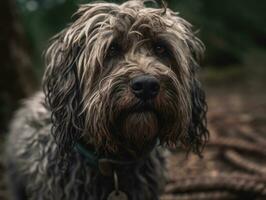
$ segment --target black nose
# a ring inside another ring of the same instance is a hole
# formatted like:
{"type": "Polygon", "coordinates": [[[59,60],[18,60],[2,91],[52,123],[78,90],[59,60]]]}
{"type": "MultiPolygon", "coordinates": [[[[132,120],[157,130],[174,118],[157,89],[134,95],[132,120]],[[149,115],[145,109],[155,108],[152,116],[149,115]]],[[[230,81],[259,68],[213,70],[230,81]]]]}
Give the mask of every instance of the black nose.
{"type": "Polygon", "coordinates": [[[132,91],[136,97],[142,100],[146,100],[151,99],[156,97],[159,92],[160,88],[160,84],[158,79],[153,76],[149,75],[140,75],[142,76],[138,76],[132,79],[130,84],[132,91]]]}

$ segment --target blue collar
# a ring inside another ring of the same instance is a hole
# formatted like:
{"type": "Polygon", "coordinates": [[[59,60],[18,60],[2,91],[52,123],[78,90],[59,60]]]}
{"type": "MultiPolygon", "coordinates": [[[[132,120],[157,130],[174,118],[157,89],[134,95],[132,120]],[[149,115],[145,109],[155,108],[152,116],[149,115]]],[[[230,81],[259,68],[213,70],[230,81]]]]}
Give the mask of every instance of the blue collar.
{"type": "Polygon", "coordinates": [[[90,151],[83,146],[82,144],[78,143],[77,143],[75,147],[75,150],[85,158],[86,162],[91,168],[95,169],[105,176],[112,176],[114,171],[115,167],[119,166],[130,165],[137,163],[137,161],[123,161],[115,160],[107,158],[102,158],[94,151],[90,151]]]}
{"type": "Polygon", "coordinates": [[[87,163],[92,167],[94,168],[98,168],[98,163],[99,157],[95,151],[90,151],[84,147],[84,146],[79,143],[77,143],[75,147],[76,150],[85,158],[87,163]]]}
{"type": "MultiPolygon", "coordinates": [[[[95,151],[91,151],[89,150],[81,144],[80,143],[76,143],[75,148],[76,151],[84,157],[88,165],[93,168],[98,170],[104,175],[110,175],[110,172],[112,176],[112,173],[113,167],[118,165],[120,166],[131,165],[137,163],[139,160],[140,159],[129,161],[114,160],[110,158],[101,158],[97,152],[95,151]]],[[[153,150],[155,147],[160,145],[160,142],[158,138],[153,145],[152,144],[148,154],[150,154],[153,150]]],[[[146,154],[145,158],[147,156],[146,154]]]]}

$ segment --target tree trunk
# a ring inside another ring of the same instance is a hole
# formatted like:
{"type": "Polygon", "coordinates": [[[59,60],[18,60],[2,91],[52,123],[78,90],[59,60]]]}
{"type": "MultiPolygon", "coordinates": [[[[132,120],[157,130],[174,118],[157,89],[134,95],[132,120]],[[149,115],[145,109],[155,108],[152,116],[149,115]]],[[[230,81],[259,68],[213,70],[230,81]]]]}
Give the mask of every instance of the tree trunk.
{"type": "Polygon", "coordinates": [[[6,130],[8,123],[13,111],[18,105],[19,100],[28,96],[34,92],[36,88],[37,84],[33,70],[31,60],[28,51],[27,44],[23,28],[19,20],[19,18],[16,5],[15,0],[1,0],[0,5],[0,135],[6,130]]]}

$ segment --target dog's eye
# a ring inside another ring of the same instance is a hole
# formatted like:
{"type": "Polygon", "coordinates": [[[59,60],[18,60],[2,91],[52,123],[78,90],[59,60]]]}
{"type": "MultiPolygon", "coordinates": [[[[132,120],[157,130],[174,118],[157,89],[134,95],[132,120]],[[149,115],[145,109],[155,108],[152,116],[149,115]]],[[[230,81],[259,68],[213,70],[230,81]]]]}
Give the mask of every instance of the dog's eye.
{"type": "Polygon", "coordinates": [[[107,53],[107,57],[111,57],[118,56],[121,52],[121,48],[118,44],[114,43],[112,44],[111,44],[109,48],[107,53]]]}
{"type": "Polygon", "coordinates": [[[167,53],[167,49],[164,45],[160,44],[156,44],[154,47],[154,52],[159,56],[165,55],[167,53]]]}

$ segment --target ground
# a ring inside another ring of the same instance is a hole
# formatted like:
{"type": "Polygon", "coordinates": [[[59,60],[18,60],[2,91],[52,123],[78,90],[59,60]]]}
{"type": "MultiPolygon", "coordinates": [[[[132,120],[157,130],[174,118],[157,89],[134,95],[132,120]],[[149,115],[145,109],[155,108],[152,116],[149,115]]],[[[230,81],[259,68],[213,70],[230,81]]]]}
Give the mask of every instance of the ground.
{"type": "Polygon", "coordinates": [[[171,193],[163,200],[220,200],[222,199],[227,200],[231,199],[252,200],[266,199],[266,125],[266,117],[265,113],[266,109],[266,94],[248,93],[245,90],[236,92],[230,88],[226,88],[218,91],[208,90],[208,97],[209,111],[208,115],[210,135],[210,140],[203,153],[204,157],[200,158],[191,154],[187,156],[184,152],[175,152],[169,159],[168,165],[170,173],[171,180],[166,189],[166,193],[171,193]]]}
{"type": "Polygon", "coordinates": [[[251,65],[242,67],[230,68],[223,71],[216,69],[203,73],[202,79],[205,80],[207,99],[209,108],[208,115],[208,126],[210,133],[210,139],[203,153],[204,157],[200,158],[192,154],[186,155],[186,152],[175,152],[169,157],[168,164],[171,180],[167,186],[163,200],[228,200],[232,199],[239,200],[261,200],[266,199],[266,114],[265,72],[262,68],[251,66],[255,69],[250,70],[251,65]]]}

